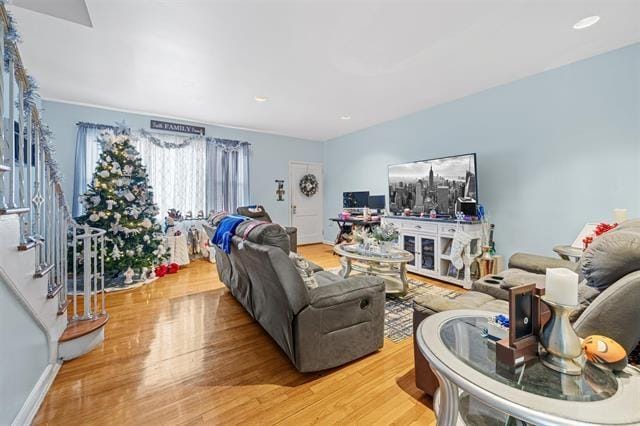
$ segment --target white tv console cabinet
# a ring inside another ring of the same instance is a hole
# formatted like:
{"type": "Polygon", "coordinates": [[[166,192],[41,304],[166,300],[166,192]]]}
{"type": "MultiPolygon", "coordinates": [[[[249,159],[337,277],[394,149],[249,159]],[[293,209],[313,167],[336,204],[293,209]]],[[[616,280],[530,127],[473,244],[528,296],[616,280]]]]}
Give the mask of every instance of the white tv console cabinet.
{"type": "Polygon", "coordinates": [[[468,289],[472,283],[469,265],[460,270],[456,270],[450,259],[450,251],[456,227],[460,226],[465,232],[472,236],[472,240],[469,246],[469,254],[473,259],[481,254],[481,243],[482,231],[480,222],[471,222],[463,221],[458,225],[455,220],[443,219],[435,219],[405,216],[383,216],[382,223],[393,223],[399,231],[399,237],[398,246],[414,254],[415,258],[411,263],[407,264],[407,270],[425,276],[461,286],[468,289]]]}

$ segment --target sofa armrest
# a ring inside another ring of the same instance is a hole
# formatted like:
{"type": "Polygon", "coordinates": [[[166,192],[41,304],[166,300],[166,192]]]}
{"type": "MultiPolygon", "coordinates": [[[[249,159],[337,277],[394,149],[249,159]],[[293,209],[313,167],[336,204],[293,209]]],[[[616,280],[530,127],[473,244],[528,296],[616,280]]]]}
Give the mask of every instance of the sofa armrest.
{"type": "Polygon", "coordinates": [[[321,308],[336,305],[376,294],[385,291],[385,284],[383,278],[368,276],[358,276],[349,278],[330,284],[312,289],[309,293],[310,299],[310,305],[316,308],[321,308]]]}
{"type": "Polygon", "coordinates": [[[515,253],[509,260],[508,267],[511,269],[520,269],[537,274],[546,274],[546,268],[566,268],[576,272],[579,264],[577,263],[557,258],[523,253],[515,253]]]}

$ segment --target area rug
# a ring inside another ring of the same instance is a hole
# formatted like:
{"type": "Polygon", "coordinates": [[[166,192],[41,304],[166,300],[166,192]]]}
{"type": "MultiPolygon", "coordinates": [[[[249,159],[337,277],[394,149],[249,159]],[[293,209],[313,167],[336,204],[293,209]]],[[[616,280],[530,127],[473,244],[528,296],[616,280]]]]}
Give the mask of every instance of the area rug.
{"type": "Polygon", "coordinates": [[[413,333],[413,302],[414,298],[425,295],[440,296],[446,296],[457,292],[431,284],[424,283],[413,279],[409,279],[409,290],[405,295],[387,294],[385,305],[385,328],[384,332],[386,337],[394,342],[398,342],[411,337],[413,333]]]}
{"type": "MultiPolygon", "coordinates": [[[[414,298],[424,295],[433,295],[446,296],[456,292],[456,291],[443,288],[436,285],[421,282],[414,279],[408,279],[409,289],[405,295],[391,294],[386,294],[384,336],[396,343],[413,336],[413,325],[412,321],[413,311],[413,302],[414,298]]],[[[329,269],[329,272],[338,273],[341,268],[329,269]]]]}

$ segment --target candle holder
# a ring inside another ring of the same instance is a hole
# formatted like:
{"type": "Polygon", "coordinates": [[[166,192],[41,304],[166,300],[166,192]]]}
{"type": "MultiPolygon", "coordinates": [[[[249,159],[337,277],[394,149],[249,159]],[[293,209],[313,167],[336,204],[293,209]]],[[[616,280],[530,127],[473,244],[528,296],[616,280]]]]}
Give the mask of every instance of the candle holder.
{"type": "Polygon", "coordinates": [[[569,317],[576,307],[556,303],[550,300],[545,296],[541,296],[542,301],[549,306],[551,315],[550,319],[543,328],[540,334],[540,343],[547,352],[541,355],[541,360],[544,365],[556,371],[570,375],[581,375],[584,362],[584,358],[581,343],[570,322],[569,317]]]}

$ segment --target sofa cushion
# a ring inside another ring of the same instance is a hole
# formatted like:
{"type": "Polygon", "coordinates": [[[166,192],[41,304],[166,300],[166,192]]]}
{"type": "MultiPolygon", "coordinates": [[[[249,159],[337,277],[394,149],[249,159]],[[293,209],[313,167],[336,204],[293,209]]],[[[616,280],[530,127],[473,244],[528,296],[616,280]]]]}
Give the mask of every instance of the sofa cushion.
{"type": "Polygon", "coordinates": [[[586,280],[582,280],[579,284],[578,289],[578,308],[573,311],[570,316],[570,321],[574,322],[585,310],[602,291],[588,285],[586,280]]]}
{"type": "Polygon", "coordinates": [[[312,269],[304,258],[296,253],[290,252],[289,256],[298,273],[302,279],[306,287],[310,289],[318,287],[319,283],[312,269]]]}
{"type": "Polygon", "coordinates": [[[472,285],[472,290],[488,294],[498,299],[504,300],[508,300],[508,290],[511,288],[533,283],[537,285],[544,284],[545,276],[515,268],[511,268],[497,274],[488,275],[476,281],[472,285]]]}
{"type": "Polygon", "coordinates": [[[588,285],[602,291],[621,278],[629,273],[640,270],[640,226],[633,223],[629,224],[625,222],[622,226],[597,237],[585,252],[582,259],[582,271],[588,285]]]}
{"type": "Polygon", "coordinates": [[[470,291],[465,293],[452,293],[448,295],[425,295],[414,298],[414,309],[418,311],[423,311],[427,316],[434,312],[439,312],[457,309],[477,309],[503,313],[508,313],[508,302],[496,299],[490,295],[474,291],[470,291]]]}
{"type": "Polygon", "coordinates": [[[315,279],[317,280],[318,286],[324,286],[332,284],[336,282],[343,281],[344,279],[337,275],[333,273],[326,271],[319,271],[314,274],[315,279]]]}
{"type": "Polygon", "coordinates": [[[281,225],[272,223],[264,223],[251,229],[249,233],[245,236],[245,231],[250,226],[255,226],[256,221],[252,220],[249,220],[239,225],[236,229],[236,236],[258,244],[271,246],[280,248],[288,254],[290,251],[290,240],[285,230],[281,225]]]}

